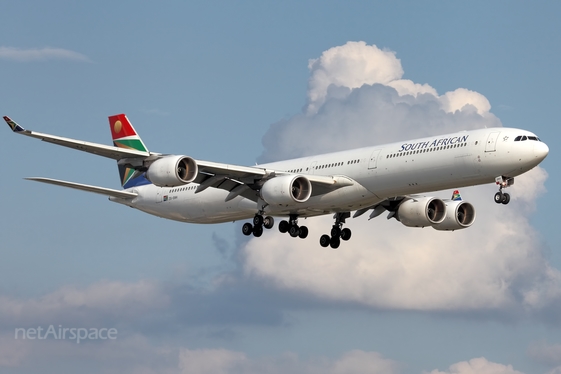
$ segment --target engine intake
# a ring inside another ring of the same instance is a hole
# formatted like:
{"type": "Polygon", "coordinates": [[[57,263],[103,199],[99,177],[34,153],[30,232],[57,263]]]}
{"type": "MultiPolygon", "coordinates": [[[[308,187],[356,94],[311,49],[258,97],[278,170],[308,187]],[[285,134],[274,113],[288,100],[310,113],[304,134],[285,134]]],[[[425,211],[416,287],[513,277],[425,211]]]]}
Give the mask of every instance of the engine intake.
{"type": "Polygon", "coordinates": [[[442,200],[431,197],[423,197],[406,200],[399,206],[397,213],[397,217],[402,224],[408,227],[419,227],[432,226],[440,223],[446,218],[446,205],[442,200]]]}
{"type": "Polygon", "coordinates": [[[195,179],[198,173],[198,167],[196,161],[190,157],[184,156],[166,156],[155,161],[150,165],[146,173],[146,178],[151,181],[155,185],[161,187],[174,187],[190,183],[195,179]]]}
{"type": "Polygon", "coordinates": [[[475,220],[476,216],[475,209],[472,204],[462,201],[446,201],[446,218],[440,223],[432,226],[435,230],[450,231],[467,228],[471,226],[475,220]]]}
{"type": "Polygon", "coordinates": [[[312,191],[311,182],[303,176],[293,175],[287,175],[285,176],[275,177],[265,182],[261,188],[260,193],[262,199],[269,204],[274,205],[291,205],[295,203],[301,203],[306,201],[310,198],[312,191]]]}

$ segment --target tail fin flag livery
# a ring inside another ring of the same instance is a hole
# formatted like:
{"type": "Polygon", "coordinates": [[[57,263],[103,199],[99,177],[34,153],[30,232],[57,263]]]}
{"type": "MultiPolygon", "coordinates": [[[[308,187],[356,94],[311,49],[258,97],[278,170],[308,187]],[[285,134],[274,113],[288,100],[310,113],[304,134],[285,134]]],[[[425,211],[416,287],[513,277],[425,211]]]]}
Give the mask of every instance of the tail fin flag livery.
{"type": "MultiPolygon", "coordinates": [[[[115,147],[130,149],[146,152],[149,151],[125,114],[117,114],[119,115],[109,116],[109,120],[113,143],[115,147]]],[[[128,188],[141,185],[149,184],[150,183],[143,175],[139,175],[134,169],[119,164],[118,166],[122,188],[128,188]]]]}
{"type": "Polygon", "coordinates": [[[7,116],[3,116],[4,120],[5,120],[12,130],[14,132],[21,132],[26,130],[20,126],[15,122],[8,117],[7,116]]]}
{"type": "Polygon", "coordinates": [[[108,117],[110,125],[112,136],[114,146],[122,148],[125,148],[148,152],[147,148],[124,113],[112,116],[108,117]]]}
{"type": "Polygon", "coordinates": [[[454,201],[462,201],[462,200],[459,190],[454,190],[452,196],[451,200],[454,201]]]}

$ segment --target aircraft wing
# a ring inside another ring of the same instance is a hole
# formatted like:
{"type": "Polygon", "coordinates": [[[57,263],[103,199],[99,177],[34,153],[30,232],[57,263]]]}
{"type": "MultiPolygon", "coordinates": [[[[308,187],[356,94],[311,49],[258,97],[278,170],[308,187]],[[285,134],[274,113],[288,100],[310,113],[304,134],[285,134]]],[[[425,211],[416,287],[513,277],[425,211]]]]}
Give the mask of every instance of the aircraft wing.
{"type": "MultiPolygon", "coordinates": [[[[257,201],[258,195],[254,192],[268,180],[278,176],[292,174],[263,168],[232,165],[196,160],[199,169],[199,173],[194,182],[200,184],[196,192],[201,192],[209,187],[224,189],[230,192],[225,201],[228,201],[239,195],[255,201],[257,201]]],[[[303,174],[299,173],[310,181],[312,185],[312,196],[324,194],[342,187],[353,185],[354,181],[344,176],[323,176],[303,174]]]]}
{"type": "MultiPolygon", "coordinates": [[[[225,201],[231,200],[237,196],[242,196],[255,201],[258,200],[257,190],[268,180],[278,176],[291,174],[282,171],[270,170],[256,166],[252,167],[234,165],[200,160],[196,160],[198,167],[198,174],[193,182],[200,184],[196,192],[201,192],[209,187],[224,189],[230,192],[225,201]]],[[[43,141],[90,153],[117,160],[129,167],[136,168],[141,174],[151,162],[167,155],[127,148],[111,146],[41,133],[25,129],[5,115],[3,118],[15,133],[39,139],[43,141]]],[[[302,174],[312,183],[312,196],[324,194],[342,187],[353,185],[354,181],[344,176],[323,176],[302,174]]],[[[89,186],[43,178],[29,178],[32,180],[95,192],[118,197],[113,190],[103,189],[99,187],[89,186]]],[[[125,192],[123,196],[131,197],[125,192]]]]}
{"type": "Polygon", "coordinates": [[[97,193],[102,195],[109,196],[122,199],[131,199],[135,198],[138,194],[126,191],[117,190],[101,187],[70,182],[47,178],[35,177],[25,178],[25,179],[34,181],[66,187],[89,192],[97,193]]]}
{"type": "Polygon", "coordinates": [[[156,154],[148,152],[138,151],[138,150],[122,148],[95,143],[88,142],[62,137],[26,130],[8,117],[4,115],[4,119],[12,129],[13,132],[19,134],[39,139],[43,141],[59,145],[94,154],[113,159],[118,160],[126,158],[145,158],[156,154]]]}

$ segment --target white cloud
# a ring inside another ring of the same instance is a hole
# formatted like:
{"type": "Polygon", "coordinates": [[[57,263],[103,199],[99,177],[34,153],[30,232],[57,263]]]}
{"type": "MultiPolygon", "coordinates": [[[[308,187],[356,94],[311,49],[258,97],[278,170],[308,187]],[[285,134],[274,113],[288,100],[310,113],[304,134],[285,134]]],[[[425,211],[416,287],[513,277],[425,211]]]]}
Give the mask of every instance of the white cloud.
{"type": "MultiPolygon", "coordinates": [[[[353,237],[336,251],[320,247],[318,241],[320,234],[328,233],[333,222],[331,217],[313,218],[299,223],[309,226],[310,234],[306,240],[295,240],[272,229],[258,239],[252,238],[243,248],[246,274],[260,280],[270,280],[280,289],[309,293],[329,300],[358,303],[375,308],[434,311],[499,311],[505,313],[517,313],[522,310],[532,314],[561,300],[561,273],[549,265],[541,252],[540,237],[528,219],[535,206],[535,199],[545,192],[544,183],[548,174],[539,167],[516,179],[516,183],[511,190],[512,202],[507,206],[495,204],[492,198],[497,189],[493,184],[462,189],[462,196],[477,208],[477,220],[471,228],[454,232],[439,232],[430,228],[418,229],[405,227],[395,220],[386,221],[382,216],[369,222],[365,216],[347,220],[347,226],[353,230],[353,237]]],[[[280,159],[364,146],[470,129],[501,126],[500,121],[491,113],[488,100],[481,94],[462,88],[438,96],[432,87],[398,79],[404,74],[393,52],[385,52],[364,43],[348,43],[344,46],[332,48],[312,63],[308,98],[315,110],[274,124],[264,137],[265,150],[261,160],[280,159]]],[[[436,195],[447,199],[452,191],[444,191],[436,195]]]]}
{"type": "Polygon", "coordinates": [[[438,96],[437,92],[434,88],[427,84],[421,84],[412,82],[414,81],[403,79],[399,79],[387,83],[387,85],[394,88],[401,96],[405,95],[409,95],[416,96],[420,94],[430,94],[436,97],[438,96]]]}
{"type": "Polygon", "coordinates": [[[457,363],[450,366],[448,371],[433,370],[428,374],[524,374],[521,372],[513,369],[512,365],[505,365],[488,361],[488,360],[482,357],[480,358],[475,358],[470,360],[457,363]]]}
{"type": "Polygon", "coordinates": [[[80,288],[73,286],[65,286],[55,291],[38,298],[20,299],[7,296],[0,296],[0,314],[3,324],[36,325],[43,323],[53,323],[53,320],[68,323],[87,323],[99,318],[114,316],[125,319],[134,316],[141,316],[148,311],[165,308],[169,303],[169,296],[162,293],[159,284],[151,281],[142,280],[134,283],[127,283],[115,281],[101,281],[84,288],[80,288]]]}
{"type": "Polygon", "coordinates": [[[0,46],[0,59],[19,61],[26,62],[33,61],[56,60],[70,60],[75,61],[90,62],[90,59],[86,56],[80,53],[60,48],[50,48],[50,47],[26,49],[2,46],[0,46]]]}
{"type": "Polygon", "coordinates": [[[400,61],[395,57],[395,53],[391,51],[382,51],[373,45],[369,46],[364,42],[349,42],[342,46],[332,48],[322,53],[320,58],[310,60],[309,65],[311,72],[309,83],[308,98],[309,98],[308,111],[312,113],[316,112],[323,102],[327,94],[328,86],[333,85],[351,88],[357,88],[365,84],[371,85],[377,83],[385,84],[402,77],[403,71],[400,61]]]}
{"type": "Polygon", "coordinates": [[[486,97],[479,93],[463,88],[459,88],[454,91],[448,92],[440,98],[444,110],[448,112],[454,112],[457,110],[462,110],[466,105],[470,105],[474,106],[479,114],[483,115],[491,110],[491,106],[486,97]]]}
{"type": "Polygon", "coordinates": [[[330,88],[334,86],[355,89],[365,85],[381,84],[394,88],[400,96],[409,95],[429,94],[437,98],[443,111],[452,113],[457,110],[461,110],[467,105],[472,105],[481,116],[488,113],[491,107],[489,101],[479,93],[462,88],[449,92],[442,96],[438,96],[437,92],[431,85],[415,83],[411,80],[401,79],[404,73],[401,62],[393,51],[383,50],[374,45],[367,45],[364,41],[359,42],[349,42],[341,46],[334,47],[326,51],[317,59],[313,59],[309,61],[310,77],[308,84],[308,96],[307,113],[311,115],[316,114],[327,98],[330,88]]]}

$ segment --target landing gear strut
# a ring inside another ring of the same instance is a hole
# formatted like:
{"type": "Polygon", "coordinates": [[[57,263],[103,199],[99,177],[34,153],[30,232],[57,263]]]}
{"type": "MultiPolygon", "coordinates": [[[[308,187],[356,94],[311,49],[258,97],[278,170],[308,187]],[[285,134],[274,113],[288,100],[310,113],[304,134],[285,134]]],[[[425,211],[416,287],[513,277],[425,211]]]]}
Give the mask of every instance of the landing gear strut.
{"type": "Polygon", "coordinates": [[[349,240],[351,237],[351,230],[348,228],[341,228],[345,222],[346,218],[350,218],[350,212],[344,212],[342,213],[337,213],[334,215],[335,223],[332,227],[331,231],[331,235],[324,234],[320,238],[320,245],[323,247],[331,246],[331,248],[335,249],[339,247],[341,239],[345,241],[349,240]]]}
{"type": "Polygon", "coordinates": [[[496,178],[496,184],[499,185],[499,192],[497,192],[494,196],[494,201],[498,204],[508,204],[510,201],[510,195],[507,193],[502,192],[503,188],[509,187],[510,186],[514,184],[514,178],[511,178],[500,176],[496,178]]]}
{"type": "Polygon", "coordinates": [[[256,237],[260,237],[263,234],[264,228],[271,229],[274,225],[274,221],[273,217],[269,216],[263,217],[263,214],[257,213],[253,220],[253,225],[249,222],[244,224],[242,227],[242,233],[247,236],[252,234],[256,237]]]}
{"type": "Polygon", "coordinates": [[[299,237],[303,239],[308,236],[308,228],[305,226],[298,226],[298,216],[293,214],[289,216],[289,221],[283,220],[279,223],[279,231],[282,233],[286,233],[288,232],[291,237],[299,237]]]}

